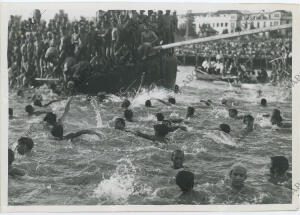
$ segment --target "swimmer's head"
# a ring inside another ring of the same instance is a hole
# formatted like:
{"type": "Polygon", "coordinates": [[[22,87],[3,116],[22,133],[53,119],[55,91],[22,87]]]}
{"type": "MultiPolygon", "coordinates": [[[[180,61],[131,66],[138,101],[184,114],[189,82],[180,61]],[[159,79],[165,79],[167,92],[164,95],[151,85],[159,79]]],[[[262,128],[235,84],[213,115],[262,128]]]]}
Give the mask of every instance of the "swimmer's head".
{"type": "Polygon", "coordinates": [[[19,154],[23,155],[29,152],[30,152],[34,145],[33,140],[31,138],[27,137],[22,137],[18,139],[18,141],[17,150],[19,154]]]}
{"type": "Polygon", "coordinates": [[[177,173],[176,178],[176,183],[180,188],[183,192],[188,192],[192,190],[194,186],[194,174],[192,172],[186,171],[181,171],[177,173]]]}
{"type": "Polygon", "coordinates": [[[174,86],[174,91],[175,93],[179,93],[179,86],[177,85],[174,86]]]}
{"type": "Polygon", "coordinates": [[[145,103],[146,108],[147,107],[151,107],[152,105],[151,100],[146,100],[145,103]]]}
{"type": "Polygon", "coordinates": [[[11,166],[11,165],[15,159],[15,157],[14,152],[10,149],[8,149],[8,165],[11,166]]]}
{"type": "Polygon", "coordinates": [[[229,134],[231,130],[230,126],[227,124],[220,124],[219,129],[220,127],[220,130],[224,132],[229,134]]]}
{"type": "Polygon", "coordinates": [[[224,98],[222,98],[221,103],[223,105],[227,105],[227,100],[224,98]]]}
{"type": "Polygon", "coordinates": [[[169,103],[175,105],[176,103],[176,101],[174,97],[169,97],[168,100],[169,103]]]}
{"type": "Polygon", "coordinates": [[[126,120],[131,122],[133,117],[133,111],[129,109],[126,109],[124,112],[124,116],[126,120]]]}
{"type": "Polygon", "coordinates": [[[190,106],[190,107],[187,108],[187,113],[186,118],[193,117],[195,112],[195,108],[190,106]]]}
{"type": "Polygon", "coordinates": [[[236,118],[238,114],[238,111],[235,109],[230,109],[228,110],[229,114],[229,117],[234,118],[236,118]]]}
{"type": "Polygon", "coordinates": [[[55,124],[51,130],[51,133],[53,136],[58,138],[61,139],[63,138],[63,126],[59,124],[55,124]]]}
{"type": "Polygon", "coordinates": [[[100,92],[97,94],[97,98],[99,102],[103,102],[106,97],[106,94],[104,92],[100,92]]]}
{"type": "Polygon", "coordinates": [[[254,120],[253,116],[252,116],[248,114],[249,115],[245,115],[243,119],[243,123],[247,125],[247,128],[252,130],[254,125],[254,120]]]}
{"type": "Polygon", "coordinates": [[[205,100],[205,104],[208,106],[211,106],[212,104],[212,102],[209,98],[206,102],[205,100]]]}
{"type": "Polygon", "coordinates": [[[9,108],[9,117],[12,117],[13,115],[13,109],[11,108],[9,108]]]}
{"type": "Polygon", "coordinates": [[[264,98],[262,98],[261,101],[261,106],[267,106],[267,100],[264,98]]]}
{"type": "Polygon", "coordinates": [[[28,105],[25,107],[25,111],[30,115],[33,114],[34,110],[33,106],[32,105],[28,105]]]}
{"type": "Polygon", "coordinates": [[[68,81],[67,84],[67,89],[72,89],[70,90],[74,89],[75,83],[74,81],[68,81]]]}
{"type": "Polygon", "coordinates": [[[281,124],[283,119],[282,119],[281,115],[280,110],[276,109],[274,109],[272,113],[271,120],[272,125],[279,125],[281,124]]]}
{"type": "Polygon", "coordinates": [[[279,177],[284,176],[286,172],[289,168],[289,163],[287,158],[283,156],[273,156],[275,157],[271,157],[271,165],[270,170],[271,178],[275,178],[279,177]]]}
{"type": "Polygon", "coordinates": [[[116,118],[114,122],[114,128],[120,130],[124,130],[126,125],[125,122],[126,121],[122,118],[116,118]]]}
{"type": "Polygon", "coordinates": [[[157,113],[156,115],[157,121],[163,121],[164,120],[164,116],[163,113],[157,113]]]}
{"type": "Polygon", "coordinates": [[[53,112],[48,112],[44,118],[43,120],[51,125],[55,125],[56,123],[57,118],[56,114],[52,113],[53,112]]]}
{"type": "Polygon", "coordinates": [[[240,189],[241,188],[244,186],[244,181],[246,180],[247,176],[247,170],[245,166],[241,164],[236,164],[231,167],[229,174],[231,181],[231,186],[234,188],[240,189]]]}
{"type": "Polygon", "coordinates": [[[122,103],[121,107],[124,108],[128,108],[131,104],[131,102],[127,99],[125,99],[122,103]]]}
{"type": "Polygon", "coordinates": [[[24,97],[24,92],[22,90],[18,90],[17,93],[18,96],[23,97],[24,97]]]}
{"type": "Polygon", "coordinates": [[[181,150],[177,150],[173,151],[171,156],[171,160],[173,163],[173,168],[175,169],[179,169],[183,167],[184,157],[184,152],[181,150]]]}
{"type": "Polygon", "coordinates": [[[42,106],[41,100],[39,100],[35,99],[34,101],[34,105],[39,107],[43,107],[42,106]]]}
{"type": "Polygon", "coordinates": [[[155,136],[158,137],[163,138],[169,133],[169,129],[167,125],[163,124],[157,124],[155,125],[154,126],[155,136]]]}

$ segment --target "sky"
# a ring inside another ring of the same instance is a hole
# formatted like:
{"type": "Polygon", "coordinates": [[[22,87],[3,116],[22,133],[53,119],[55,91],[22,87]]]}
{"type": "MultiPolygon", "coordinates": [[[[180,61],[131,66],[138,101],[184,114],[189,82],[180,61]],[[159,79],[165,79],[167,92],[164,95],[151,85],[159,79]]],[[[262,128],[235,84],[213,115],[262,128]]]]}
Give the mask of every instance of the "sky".
{"type": "MultiPolygon", "coordinates": [[[[59,7],[52,5],[53,6],[48,5],[44,7],[38,6],[40,7],[34,7],[31,5],[23,5],[22,7],[18,7],[10,8],[9,10],[9,14],[14,15],[21,15],[23,19],[26,19],[32,16],[34,9],[39,8],[42,14],[42,19],[48,21],[48,20],[53,18],[55,14],[59,12],[59,9],[62,9],[67,13],[70,20],[79,19],[81,15],[82,16],[87,17],[85,18],[89,19],[96,16],[96,12],[100,9],[106,10],[108,8],[90,7],[85,7],[81,5],[80,6],[76,6],[76,5],[71,8],[69,7],[59,7]]],[[[191,11],[194,12],[211,12],[216,11],[222,9],[221,7],[220,9],[208,7],[204,7],[196,10],[191,11]]],[[[185,14],[187,10],[186,9],[182,9],[178,8],[180,9],[176,9],[178,15],[183,14],[185,14]]],[[[136,8],[138,10],[143,8],[136,8]]],[[[169,8],[162,8],[164,10],[169,8]]],[[[146,9],[150,9],[152,8],[148,8],[146,9]]],[[[258,11],[254,11],[252,12],[256,12],[258,11]]]]}

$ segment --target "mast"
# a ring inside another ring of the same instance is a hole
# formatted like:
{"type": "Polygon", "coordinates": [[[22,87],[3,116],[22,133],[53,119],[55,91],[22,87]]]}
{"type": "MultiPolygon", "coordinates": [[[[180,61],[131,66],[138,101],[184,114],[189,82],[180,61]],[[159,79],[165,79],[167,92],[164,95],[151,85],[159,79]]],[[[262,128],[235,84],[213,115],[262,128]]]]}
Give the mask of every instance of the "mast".
{"type": "Polygon", "coordinates": [[[224,34],[207,37],[194,39],[190,40],[172,43],[164,45],[156,46],[155,45],[154,49],[166,49],[178,47],[182,46],[195,44],[199,43],[212,41],[217,40],[224,39],[246,35],[254,34],[262,32],[278,30],[289,28],[292,28],[292,24],[283,24],[285,25],[272,26],[264,28],[248,30],[244,31],[227,34],[224,34]]]}

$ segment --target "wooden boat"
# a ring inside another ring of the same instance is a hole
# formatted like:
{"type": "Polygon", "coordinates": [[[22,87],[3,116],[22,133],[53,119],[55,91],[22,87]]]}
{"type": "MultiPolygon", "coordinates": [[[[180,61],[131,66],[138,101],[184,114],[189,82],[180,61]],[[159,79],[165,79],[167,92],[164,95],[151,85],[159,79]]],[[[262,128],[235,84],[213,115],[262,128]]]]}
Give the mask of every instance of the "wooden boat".
{"type": "Polygon", "coordinates": [[[232,76],[230,75],[226,76],[214,74],[209,74],[206,72],[200,67],[196,67],[195,70],[197,80],[214,81],[220,81],[229,82],[231,83],[238,79],[237,76],[232,76]]]}

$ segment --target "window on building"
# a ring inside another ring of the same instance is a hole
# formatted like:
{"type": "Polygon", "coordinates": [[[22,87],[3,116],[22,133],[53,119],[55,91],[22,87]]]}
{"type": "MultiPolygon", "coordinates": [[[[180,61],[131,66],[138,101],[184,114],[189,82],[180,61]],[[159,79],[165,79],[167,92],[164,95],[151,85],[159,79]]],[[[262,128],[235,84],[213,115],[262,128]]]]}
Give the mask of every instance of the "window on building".
{"type": "Polygon", "coordinates": [[[229,26],[228,25],[228,23],[225,23],[225,27],[229,26]]]}
{"type": "Polygon", "coordinates": [[[279,24],[278,21],[274,21],[274,26],[278,25],[279,24]]]}
{"type": "Polygon", "coordinates": [[[274,14],[274,17],[280,17],[280,15],[281,14],[278,13],[274,14]]]}
{"type": "Polygon", "coordinates": [[[270,22],[270,26],[274,25],[272,24],[274,23],[270,22]]]}
{"type": "Polygon", "coordinates": [[[214,26],[212,27],[215,27],[215,23],[211,24],[214,26]]]}
{"type": "Polygon", "coordinates": [[[221,27],[223,27],[223,23],[221,23],[221,27]]]}
{"type": "Polygon", "coordinates": [[[288,21],[287,19],[286,24],[289,24],[289,20],[288,21]]]}
{"type": "Polygon", "coordinates": [[[257,28],[260,28],[260,22],[257,22],[257,28]]]}
{"type": "Polygon", "coordinates": [[[266,22],[264,20],[264,25],[262,26],[266,27],[266,22]]]}
{"type": "Polygon", "coordinates": [[[217,23],[217,27],[219,27],[219,23],[217,23]]]}

